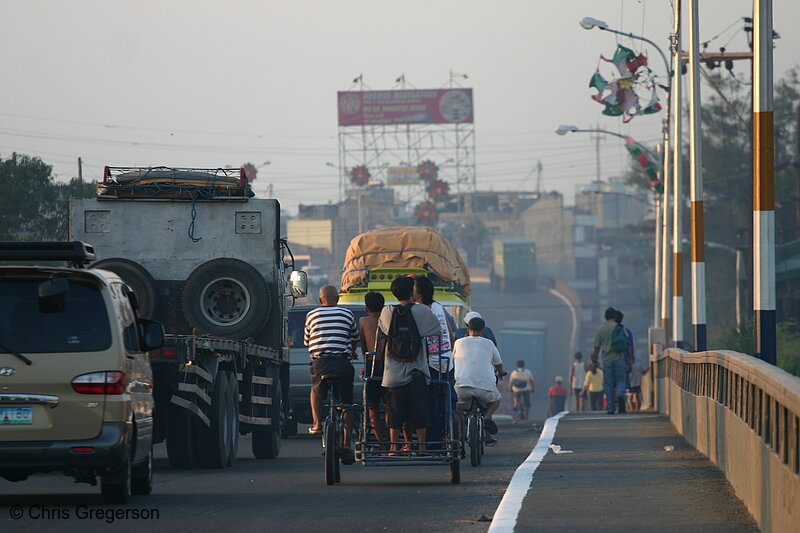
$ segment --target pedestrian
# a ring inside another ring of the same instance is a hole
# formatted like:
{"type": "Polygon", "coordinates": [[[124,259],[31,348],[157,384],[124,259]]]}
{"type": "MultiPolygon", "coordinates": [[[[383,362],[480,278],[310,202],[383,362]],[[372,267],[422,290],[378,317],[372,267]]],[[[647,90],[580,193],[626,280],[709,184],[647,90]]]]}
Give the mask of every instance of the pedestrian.
{"type": "Polygon", "coordinates": [[[630,397],[631,379],[632,364],[635,362],[635,354],[633,333],[629,328],[625,327],[622,323],[624,315],[621,311],[617,309],[616,323],[621,325],[629,340],[629,347],[628,351],[625,355],[627,366],[625,392],[626,390],[626,408],[630,405],[629,402],[630,397]]]}
{"type": "MultiPolygon", "coordinates": [[[[414,289],[412,297],[415,302],[429,307],[440,323],[440,330],[438,334],[430,337],[426,337],[428,352],[428,363],[432,382],[430,391],[431,424],[428,431],[428,437],[431,442],[443,442],[445,419],[443,407],[453,377],[452,358],[452,347],[453,332],[448,319],[449,314],[442,304],[433,300],[435,289],[433,283],[428,277],[420,275],[414,277],[414,289]]],[[[431,448],[441,449],[441,445],[437,444],[431,448]]],[[[455,395],[454,390],[452,397],[455,402],[455,395]]]]}
{"type": "Polygon", "coordinates": [[[622,324],[616,322],[617,312],[614,308],[610,307],[604,313],[605,323],[599,327],[595,335],[592,363],[597,364],[599,355],[602,349],[603,357],[604,387],[607,403],[607,414],[625,413],[625,393],[627,381],[628,362],[626,360],[630,344],[622,324]]]}
{"type": "Polygon", "coordinates": [[[575,411],[579,412],[584,410],[584,406],[585,394],[583,390],[583,385],[586,374],[586,363],[583,361],[581,352],[576,352],[574,356],[574,360],[571,364],[569,378],[570,386],[574,396],[575,407],[575,411]]]}
{"type": "Polygon", "coordinates": [[[455,388],[458,399],[457,407],[461,413],[469,409],[473,398],[485,408],[484,423],[487,433],[485,444],[490,445],[495,444],[496,440],[489,436],[497,433],[498,428],[492,417],[499,407],[502,396],[497,388],[497,378],[505,375],[500,355],[496,347],[489,339],[484,337],[486,327],[483,318],[471,318],[467,325],[469,336],[456,340],[453,350],[455,371],[455,388]]]}
{"type": "Polygon", "coordinates": [[[535,385],[532,373],[526,368],[523,360],[518,360],[516,369],[512,371],[509,377],[509,389],[514,395],[514,410],[519,413],[519,420],[528,420],[530,405],[530,395],[535,389],[535,385]]]}
{"type": "MultiPolygon", "coordinates": [[[[353,403],[353,391],[354,369],[349,359],[354,358],[359,336],[354,315],[349,309],[338,307],[338,292],[335,287],[329,285],[319,288],[319,301],[322,306],[307,312],[304,330],[304,343],[308,347],[311,359],[310,371],[312,386],[310,395],[313,423],[309,430],[309,434],[321,434],[322,402],[328,395],[329,382],[322,382],[322,376],[335,376],[334,392],[339,402],[347,404],[353,403]]],[[[343,464],[353,464],[353,451],[349,448],[353,422],[352,411],[345,413],[345,422],[349,430],[345,432],[344,443],[347,450],[342,457],[343,464]]]]}
{"type": "Polygon", "coordinates": [[[555,377],[555,384],[548,390],[548,417],[549,417],[564,411],[568,393],[562,384],[564,379],[560,376],[555,377]]]}
{"type": "MultiPolygon", "coordinates": [[[[474,318],[479,318],[483,319],[482,315],[476,311],[471,311],[464,316],[464,319],[465,327],[467,323],[474,318]]],[[[494,344],[497,347],[497,341],[492,329],[487,326],[483,336],[490,339],[494,344]]],[[[467,327],[459,328],[455,331],[455,340],[466,337],[468,334],[467,327]]]]}
{"type": "Polygon", "coordinates": [[[398,301],[397,305],[383,307],[378,320],[378,354],[384,354],[384,368],[382,386],[387,388],[386,402],[392,454],[399,452],[400,433],[404,433],[407,451],[411,449],[412,431],[416,434],[420,449],[425,449],[427,429],[430,424],[430,412],[428,394],[430,375],[426,354],[425,337],[439,334],[441,327],[437,318],[427,306],[412,303],[411,299],[415,281],[408,277],[398,277],[391,282],[391,292],[398,301]]]}
{"type": "Polygon", "coordinates": [[[630,378],[630,401],[632,410],[637,411],[641,409],[641,394],[642,376],[647,373],[649,369],[645,363],[635,360],[631,367],[630,378]]]}
{"type": "Polygon", "coordinates": [[[380,414],[380,405],[384,398],[386,390],[381,384],[384,366],[383,353],[379,358],[376,354],[376,348],[378,320],[385,303],[383,295],[378,292],[371,291],[366,294],[364,298],[367,315],[359,319],[358,325],[361,343],[362,353],[365,365],[365,392],[368,414],[375,436],[379,442],[385,442],[388,438],[386,425],[380,414]]]}
{"type": "Polygon", "coordinates": [[[589,369],[586,373],[583,385],[583,392],[585,395],[588,391],[589,401],[589,407],[591,411],[599,411],[603,409],[604,379],[604,374],[597,364],[593,363],[588,364],[589,369]]]}

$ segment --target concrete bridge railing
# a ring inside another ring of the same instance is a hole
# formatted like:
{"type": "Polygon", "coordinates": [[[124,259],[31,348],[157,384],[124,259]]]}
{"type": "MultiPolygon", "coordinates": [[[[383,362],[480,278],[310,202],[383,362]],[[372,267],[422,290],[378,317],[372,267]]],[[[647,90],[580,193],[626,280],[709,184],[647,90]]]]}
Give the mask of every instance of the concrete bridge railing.
{"type": "Polygon", "coordinates": [[[667,349],[651,356],[651,382],[655,407],[661,412],[669,415],[674,426],[697,450],[704,454],[723,471],[738,496],[765,532],[800,531],[800,379],[750,356],[731,351],[712,351],[692,353],[676,349],[667,349]]]}

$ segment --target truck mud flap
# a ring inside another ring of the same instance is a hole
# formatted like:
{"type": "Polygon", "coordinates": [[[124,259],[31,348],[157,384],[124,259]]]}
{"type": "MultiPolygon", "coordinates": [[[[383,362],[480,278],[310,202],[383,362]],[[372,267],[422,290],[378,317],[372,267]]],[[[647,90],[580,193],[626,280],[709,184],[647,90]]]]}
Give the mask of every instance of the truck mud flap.
{"type": "Polygon", "coordinates": [[[211,398],[205,389],[213,385],[213,376],[208,372],[196,365],[190,366],[184,366],[181,372],[184,374],[185,381],[182,381],[177,384],[178,393],[174,393],[170,399],[170,403],[178,406],[192,413],[208,427],[210,427],[210,420],[203,410],[198,404],[198,400],[204,403],[207,409],[211,404],[211,398]],[[201,380],[205,382],[203,388],[198,384],[201,380]],[[185,393],[188,398],[178,394],[179,393],[185,393]]]}
{"type": "MultiPolygon", "coordinates": [[[[273,384],[273,378],[264,376],[251,375],[250,380],[252,387],[252,393],[247,397],[240,393],[240,407],[244,399],[248,400],[245,404],[245,411],[249,407],[251,414],[243,414],[240,409],[239,418],[240,422],[257,426],[267,426],[272,425],[272,421],[271,417],[265,416],[258,416],[258,411],[266,411],[266,407],[259,406],[271,406],[273,402],[272,397],[267,395],[273,384]]],[[[241,384],[243,377],[242,373],[236,373],[236,378],[241,384]]]]}

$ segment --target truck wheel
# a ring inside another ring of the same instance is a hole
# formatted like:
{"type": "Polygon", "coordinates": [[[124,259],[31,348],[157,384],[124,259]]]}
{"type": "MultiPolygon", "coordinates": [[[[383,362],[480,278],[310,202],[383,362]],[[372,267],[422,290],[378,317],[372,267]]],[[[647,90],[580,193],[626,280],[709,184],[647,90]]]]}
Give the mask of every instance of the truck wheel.
{"type": "Polygon", "coordinates": [[[280,455],[282,430],[281,425],[281,414],[283,411],[283,398],[280,379],[276,377],[276,383],[273,389],[273,404],[270,409],[271,427],[253,431],[252,436],[252,449],[254,456],[258,459],[275,459],[280,455]]]}
{"type": "Polygon", "coordinates": [[[193,468],[197,463],[197,451],[194,427],[195,425],[191,415],[184,409],[172,403],[168,403],[166,409],[167,413],[166,436],[166,442],[167,452],[171,467],[180,469],[193,468]]]}
{"type": "Polygon", "coordinates": [[[120,258],[113,258],[99,261],[93,264],[90,268],[104,269],[112,272],[118,275],[135,293],[139,302],[139,306],[138,315],[143,318],[154,318],[157,301],[154,279],[146,269],[134,261],[120,258]]]}
{"type": "Polygon", "coordinates": [[[257,335],[267,322],[271,309],[271,296],[268,284],[257,270],[247,263],[234,259],[223,258],[210,261],[199,266],[189,277],[185,284],[183,292],[183,307],[187,322],[204,333],[233,338],[243,338],[257,335]]]}
{"type": "Polygon", "coordinates": [[[228,373],[230,384],[230,393],[229,397],[233,405],[230,431],[231,435],[230,439],[230,450],[226,466],[233,466],[237,460],[239,443],[239,384],[234,372],[228,373]]]}
{"type": "Polygon", "coordinates": [[[230,381],[227,371],[219,371],[215,379],[211,398],[212,402],[209,413],[210,427],[201,427],[199,431],[200,435],[199,446],[201,465],[212,468],[224,468],[228,463],[231,447],[232,420],[234,415],[230,381]]]}

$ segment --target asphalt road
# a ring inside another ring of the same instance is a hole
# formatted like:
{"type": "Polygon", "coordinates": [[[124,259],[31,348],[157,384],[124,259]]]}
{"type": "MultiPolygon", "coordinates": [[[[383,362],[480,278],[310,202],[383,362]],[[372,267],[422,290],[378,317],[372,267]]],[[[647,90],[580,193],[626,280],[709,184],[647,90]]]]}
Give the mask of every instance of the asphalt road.
{"type": "Polygon", "coordinates": [[[106,512],[110,509],[151,510],[158,518],[136,519],[131,517],[113,520],[114,531],[218,531],[229,530],[282,531],[435,531],[484,532],[490,523],[481,519],[491,518],[515,469],[529,453],[537,436],[530,426],[500,422],[499,444],[488,449],[482,466],[472,468],[467,461],[462,461],[462,484],[451,485],[447,466],[405,467],[364,467],[357,465],[342,467],[342,484],[325,486],[319,438],[306,436],[285,440],[280,458],[270,461],[258,461],[251,456],[249,438],[241,439],[239,459],[235,467],[222,470],[175,470],[169,468],[163,444],[157,446],[153,493],[149,496],[136,496],[127,506],[111,507],[103,506],[98,487],[75,483],[60,474],[37,475],[17,484],[0,479],[0,531],[81,531],[108,530],[107,517],[85,518],[87,512],[106,512]],[[23,516],[16,520],[11,516],[21,509],[23,516]]]}

